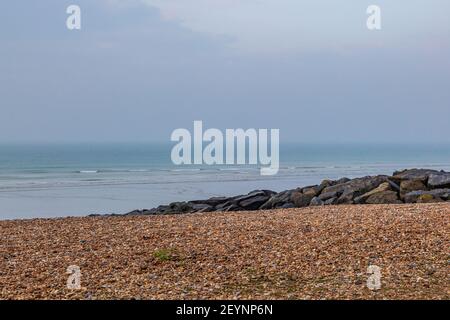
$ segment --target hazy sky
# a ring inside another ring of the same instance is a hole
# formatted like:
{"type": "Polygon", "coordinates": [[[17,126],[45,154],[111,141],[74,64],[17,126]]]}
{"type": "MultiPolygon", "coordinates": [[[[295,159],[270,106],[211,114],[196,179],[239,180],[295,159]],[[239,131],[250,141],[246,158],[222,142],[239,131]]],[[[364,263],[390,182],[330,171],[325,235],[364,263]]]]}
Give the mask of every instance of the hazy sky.
{"type": "Polygon", "coordinates": [[[427,142],[450,142],[450,2],[446,0],[205,0],[46,0],[35,1],[11,0],[0,3],[0,142],[29,141],[170,141],[170,133],[177,128],[192,128],[193,120],[203,120],[205,127],[228,128],[279,128],[281,141],[320,142],[427,142]],[[369,31],[366,27],[366,8],[372,4],[380,5],[382,12],[382,31],[369,31]],[[66,27],[66,7],[74,3],[81,7],[82,30],[69,31],[66,27]]]}

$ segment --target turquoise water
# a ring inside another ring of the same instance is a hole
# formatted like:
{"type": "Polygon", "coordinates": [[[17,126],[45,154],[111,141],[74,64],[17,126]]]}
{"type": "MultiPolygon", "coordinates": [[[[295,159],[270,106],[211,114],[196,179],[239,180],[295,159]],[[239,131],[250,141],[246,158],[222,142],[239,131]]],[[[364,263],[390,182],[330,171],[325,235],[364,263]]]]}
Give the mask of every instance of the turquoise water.
{"type": "Polygon", "coordinates": [[[72,144],[68,145],[0,145],[0,219],[68,216],[95,213],[123,213],[140,208],[148,208],[173,201],[197,199],[213,196],[238,194],[261,188],[279,191],[290,188],[318,183],[324,178],[335,179],[345,176],[352,177],[377,174],[389,174],[398,169],[417,167],[450,171],[450,145],[417,146],[409,145],[282,145],[280,149],[280,170],[276,176],[261,176],[258,166],[174,166],[170,160],[171,144],[72,144]]]}

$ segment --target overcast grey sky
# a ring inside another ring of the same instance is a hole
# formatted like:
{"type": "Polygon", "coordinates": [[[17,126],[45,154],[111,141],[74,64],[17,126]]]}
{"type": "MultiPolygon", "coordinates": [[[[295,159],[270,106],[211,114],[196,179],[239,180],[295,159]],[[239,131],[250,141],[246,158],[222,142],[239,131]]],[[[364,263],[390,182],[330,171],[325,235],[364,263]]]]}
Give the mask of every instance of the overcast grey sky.
{"type": "Polygon", "coordinates": [[[192,128],[192,120],[204,120],[204,127],[231,128],[279,128],[281,141],[320,142],[450,142],[450,2],[446,0],[275,0],[46,0],[36,1],[11,0],[0,3],[0,142],[31,141],[169,141],[170,133],[177,128],[192,128]],[[80,5],[82,12],[82,30],[70,32],[66,27],[66,7],[71,4],[80,5]],[[366,27],[366,9],[372,3],[382,8],[382,31],[369,31],[366,27]]]}

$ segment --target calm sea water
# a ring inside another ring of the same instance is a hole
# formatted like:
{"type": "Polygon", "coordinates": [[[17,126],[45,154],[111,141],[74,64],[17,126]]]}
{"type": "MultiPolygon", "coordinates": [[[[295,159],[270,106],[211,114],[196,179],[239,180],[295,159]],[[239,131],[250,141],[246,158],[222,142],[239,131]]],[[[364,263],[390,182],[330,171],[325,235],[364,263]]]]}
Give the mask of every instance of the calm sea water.
{"type": "Polygon", "coordinates": [[[71,216],[84,215],[95,213],[124,213],[134,209],[149,208],[169,202],[204,198],[220,195],[232,195],[246,193],[254,189],[271,189],[276,191],[318,183],[325,178],[332,179],[380,174],[389,174],[398,169],[417,167],[450,171],[450,145],[423,146],[401,145],[282,145],[280,152],[280,172],[275,176],[261,176],[257,166],[174,166],[170,160],[171,145],[155,144],[105,144],[79,145],[0,145],[0,219],[71,216]]]}

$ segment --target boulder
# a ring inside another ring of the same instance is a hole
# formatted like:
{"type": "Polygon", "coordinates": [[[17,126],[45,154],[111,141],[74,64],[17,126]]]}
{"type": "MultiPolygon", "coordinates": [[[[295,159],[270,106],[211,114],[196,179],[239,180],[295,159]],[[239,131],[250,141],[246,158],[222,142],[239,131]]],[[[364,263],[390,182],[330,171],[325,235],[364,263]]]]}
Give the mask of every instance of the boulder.
{"type": "Polygon", "coordinates": [[[385,191],[378,192],[371,195],[365,200],[365,203],[370,204],[398,204],[403,203],[399,198],[397,192],[389,190],[385,190],[385,191]]]}
{"type": "Polygon", "coordinates": [[[413,191],[421,191],[426,190],[428,189],[424,182],[421,180],[417,179],[414,179],[410,180],[405,180],[401,181],[400,186],[400,197],[403,199],[406,194],[413,191]]]}
{"type": "Polygon", "coordinates": [[[420,195],[417,200],[417,203],[430,203],[439,202],[443,202],[444,200],[437,196],[429,194],[422,194],[424,195],[420,195]]]}
{"type": "Polygon", "coordinates": [[[324,200],[323,202],[320,198],[316,197],[315,197],[311,200],[310,205],[313,206],[319,206],[324,205],[324,200]]]}
{"type": "Polygon", "coordinates": [[[304,194],[298,191],[294,191],[291,195],[290,201],[297,207],[304,207],[309,206],[310,203],[314,196],[310,194],[304,194]]]}
{"type": "Polygon", "coordinates": [[[310,195],[314,197],[318,195],[325,187],[326,186],[315,185],[317,186],[312,186],[306,187],[302,189],[301,188],[301,192],[306,195],[310,195]]]}
{"type": "Polygon", "coordinates": [[[420,180],[425,183],[428,179],[431,174],[437,174],[440,172],[439,171],[427,169],[406,169],[406,170],[394,172],[392,178],[395,182],[399,183],[404,180],[420,180]]]}
{"type": "Polygon", "coordinates": [[[337,198],[341,194],[336,191],[332,191],[330,192],[324,192],[319,195],[319,199],[323,201],[325,201],[331,198],[337,198]]]}
{"type": "Polygon", "coordinates": [[[376,188],[360,196],[355,198],[354,201],[357,204],[361,204],[365,203],[368,198],[378,193],[380,193],[386,191],[392,191],[391,189],[391,185],[389,182],[385,182],[381,184],[376,188]]]}
{"type": "Polygon", "coordinates": [[[436,200],[443,200],[447,201],[450,193],[450,189],[433,189],[435,190],[423,191],[415,191],[408,193],[404,196],[404,201],[407,203],[414,203],[418,202],[419,198],[422,199],[419,201],[427,201],[431,200],[431,197],[436,200]]]}
{"type": "Polygon", "coordinates": [[[219,204],[227,202],[231,198],[227,197],[214,197],[204,200],[194,200],[189,202],[189,203],[194,204],[206,204],[211,206],[215,206],[219,204]]]}
{"type": "MultiPolygon", "coordinates": [[[[336,194],[342,194],[339,198],[338,203],[352,203],[354,198],[364,194],[378,187],[382,182],[388,182],[388,177],[380,175],[381,176],[368,176],[351,180],[347,182],[328,187],[323,190],[321,196],[324,194],[328,194],[329,198],[336,196],[336,194]]],[[[321,198],[322,201],[326,199],[321,198]]]]}
{"type": "Polygon", "coordinates": [[[232,197],[228,200],[231,200],[235,202],[236,203],[258,196],[265,196],[268,198],[273,195],[277,193],[269,190],[254,190],[245,195],[243,195],[232,197]]]}
{"type": "Polygon", "coordinates": [[[294,190],[286,190],[281,192],[280,192],[271,196],[260,208],[261,210],[268,209],[279,208],[290,201],[291,195],[292,194],[294,190]]]}
{"type": "Polygon", "coordinates": [[[214,207],[210,205],[204,203],[200,203],[198,204],[192,204],[192,210],[196,212],[208,212],[213,211],[214,207]]]}
{"type": "Polygon", "coordinates": [[[269,198],[269,196],[267,195],[256,195],[258,196],[253,196],[253,197],[242,200],[238,203],[239,206],[246,210],[256,210],[260,208],[269,198]]]}
{"type": "Polygon", "coordinates": [[[289,202],[288,202],[286,203],[285,203],[279,207],[277,208],[283,208],[281,209],[286,208],[295,208],[295,205],[293,203],[289,202]]]}
{"type": "Polygon", "coordinates": [[[339,198],[335,197],[331,197],[333,198],[330,198],[325,201],[324,200],[324,205],[332,205],[337,204],[337,199],[339,198]]]}
{"type": "Polygon", "coordinates": [[[355,192],[347,192],[343,194],[337,199],[337,204],[354,204],[355,192]]]}
{"type": "Polygon", "coordinates": [[[193,209],[191,204],[187,202],[174,202],[169,204],[169,208],[163,213],[183,213],[192,212],[193,209]]]}
{"type": "Polygon", "coordinates": [[[440,173],[434,173],[429,175],[428,184],[429,187],[433,189],[444,188],[449,188],[450,186],[450,173],[444,172],[440,173]]]}

